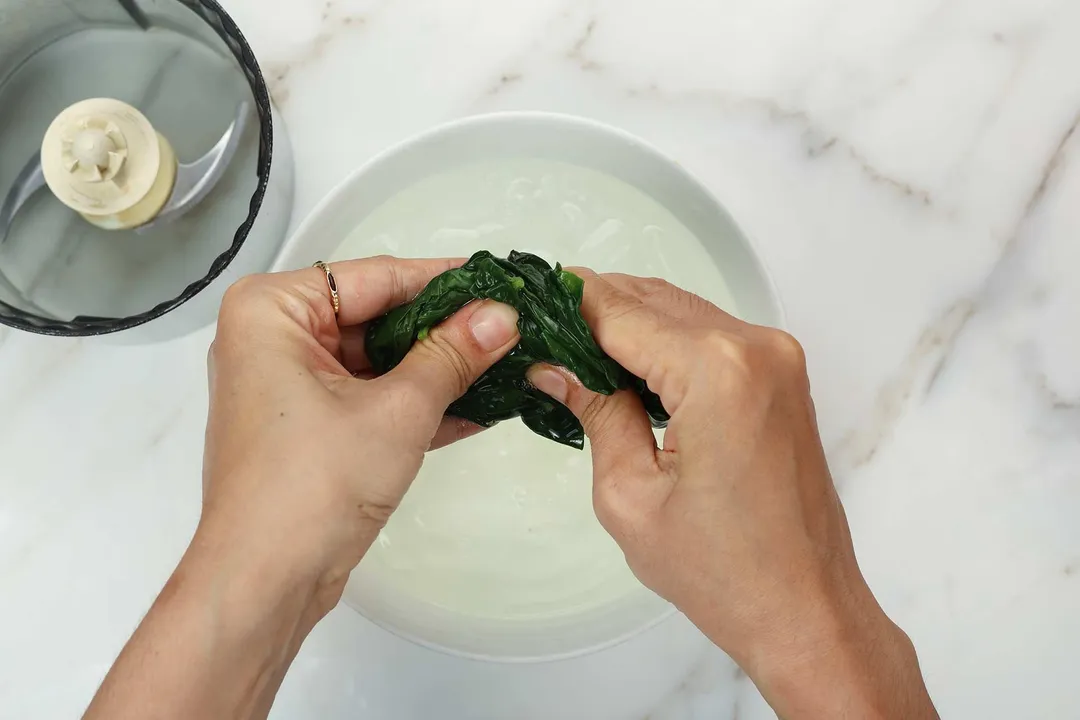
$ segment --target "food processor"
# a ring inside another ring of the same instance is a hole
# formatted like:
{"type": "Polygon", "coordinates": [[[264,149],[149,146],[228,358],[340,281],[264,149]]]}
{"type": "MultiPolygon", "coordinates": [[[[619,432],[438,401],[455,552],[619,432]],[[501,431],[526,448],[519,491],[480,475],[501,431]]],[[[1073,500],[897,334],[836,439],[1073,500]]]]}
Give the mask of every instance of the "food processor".
{"type": "Polygon", "coordinates": [[[293,171],[290,145],[252,51],[236,24],[214,0],[0,0],[0,323],[34,333],[75,336],[121,333],[136,341],[174,338],[212,322],[226,286],[242,275],[268,269],[284,240],[292,209],[293,171]]]}

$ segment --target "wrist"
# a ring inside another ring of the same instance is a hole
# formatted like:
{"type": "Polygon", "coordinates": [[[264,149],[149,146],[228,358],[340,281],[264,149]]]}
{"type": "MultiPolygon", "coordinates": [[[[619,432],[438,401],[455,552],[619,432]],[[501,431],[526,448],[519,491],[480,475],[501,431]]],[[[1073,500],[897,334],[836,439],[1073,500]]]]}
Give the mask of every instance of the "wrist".
{"type": "Polygon", "coordinates": [[[224,541],[228,536],[209,531],[201,524],[191,545],[87,711],[87,717],[145,717],[150,709],[167,709],[168,717],[220,717],[243,718],[266,717],[286,670],[306,637],[324,612],[318,598],[317,586],[245,552],[224,541]],[[133,677],[139,677],[139,691],[131,688],[133,677]]]}
{"type": "Polygon", "coordinates": [[[214,516],[204,516],[173,578],[193,593],[209,595],[225,613],[244,616],[244,622],[251,625],[278,622],[296,622],[312,626],[336,605],[337,597],[327,598],[323,587],[321,565],[297,543],[277,542],[261,534],[245,529],[238,523],[214,516]]]}
{"type": "Polygon", "coordinates": [[[862,718],[876,720],[937,718],[923,681],[914,647],[905,633],[890,620],[871,597],[868,605],[860,607],[821,608],[790,636],[752,650],[741,663],[779,717],[791,720],[802,718],[862,718]]]}
{"type": "Polygon", "coordinates": [[[339,506],[295,508],[282,512],[280,507],[267,503],[260,507],[258,501],[241,504],[218,500],[204,505],[203,515],[185,558],[185,563],[198,565],[223,576],[230,576],[244,585],[248,594],[269,597],[304,597],[317,610],[319,619],[336,606],[349,575],[375,540],[385,522],[339,506]]]}

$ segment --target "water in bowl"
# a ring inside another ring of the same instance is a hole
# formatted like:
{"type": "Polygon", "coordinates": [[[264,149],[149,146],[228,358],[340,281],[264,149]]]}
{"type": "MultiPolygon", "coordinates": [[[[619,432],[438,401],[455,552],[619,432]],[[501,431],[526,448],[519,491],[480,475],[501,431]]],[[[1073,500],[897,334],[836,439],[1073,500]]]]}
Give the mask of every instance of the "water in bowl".
{"type": "MultiPolygon", "coordinates": [[[[595,611],[642,589],[625,564],[622,553],[596,520],[591,504],[591,464],[588,455],[540,439],[514,420],[430,455],[403,503],[351,579],[345,598],[363,606],[361,585],[377,585],[410,601],[434,606],[447,613],[515,623],[595,611]]],[[[719,268],[697,238],[665,208],[639,190],[611,176],[567,163],[520,157],[466,165],[416,183],[379,206],[342,244],[331,259],[342,260],[384,253],[404,257],[467,256],[482,248],[503,256],[513,249],[532,252],[552,262],[590,267],[597,271],[662,277],[737,314],[738,308],[719,268]]]]}

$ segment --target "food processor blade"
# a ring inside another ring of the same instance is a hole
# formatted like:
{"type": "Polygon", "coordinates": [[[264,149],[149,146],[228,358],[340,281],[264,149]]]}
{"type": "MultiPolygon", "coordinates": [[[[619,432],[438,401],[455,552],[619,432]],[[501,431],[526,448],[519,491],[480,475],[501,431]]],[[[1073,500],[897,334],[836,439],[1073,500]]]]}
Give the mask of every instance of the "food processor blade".
{"type": "MultiPolygon", "coordinates": [[[[169,199],[156,217],[137,229],[142,232],[180,217],[206,197],[222,177],[238,148],[252,110],[248,103],[241,103],[237,108],[235,117],[217,143],[205,155],[190,163],[179,163],[173,190],[169,199]]],[[[16,215],[20,209],[35,193],[46,185],[40,152],[34,154],[17,177],[0,208],[0,244],[5,240],[16,215]]]]}

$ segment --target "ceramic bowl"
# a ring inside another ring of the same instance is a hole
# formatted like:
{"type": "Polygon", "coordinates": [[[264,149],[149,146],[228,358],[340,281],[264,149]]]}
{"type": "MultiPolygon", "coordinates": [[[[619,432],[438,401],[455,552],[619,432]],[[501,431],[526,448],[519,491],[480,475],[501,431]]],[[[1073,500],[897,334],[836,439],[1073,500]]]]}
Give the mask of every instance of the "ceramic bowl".
{"type": "MultiPolygon", "coordinates": [[[[708,189],[681,166],[637,137],[590,120],[553,114],[517,112],[473,117],[442,126],[391,148],[356,171],[319,204],[284,247],[276,269],[302,268],[317,260],[332,257],[340,244],[369,214],[400,191],[429,176],[463,164],[509,157],[529,157],[566,162],[600,171],[634,186],[658,201],[701,240],[726,277],[743,319],[758,324],[782,327],[785,318],[773,282],[749,239],[708,189]]],[[[643,587],[604,607],[534,622],[503,622],[458,616],[425,602],[423,598],[404,596],[363,575],[363,562],[354,576],[347,597],[354,608],[373,621],[416,642],[466,656],[502,661],[551,660],[598,650],[643,632],[673,614],[674,608],[643,587]]]]}

